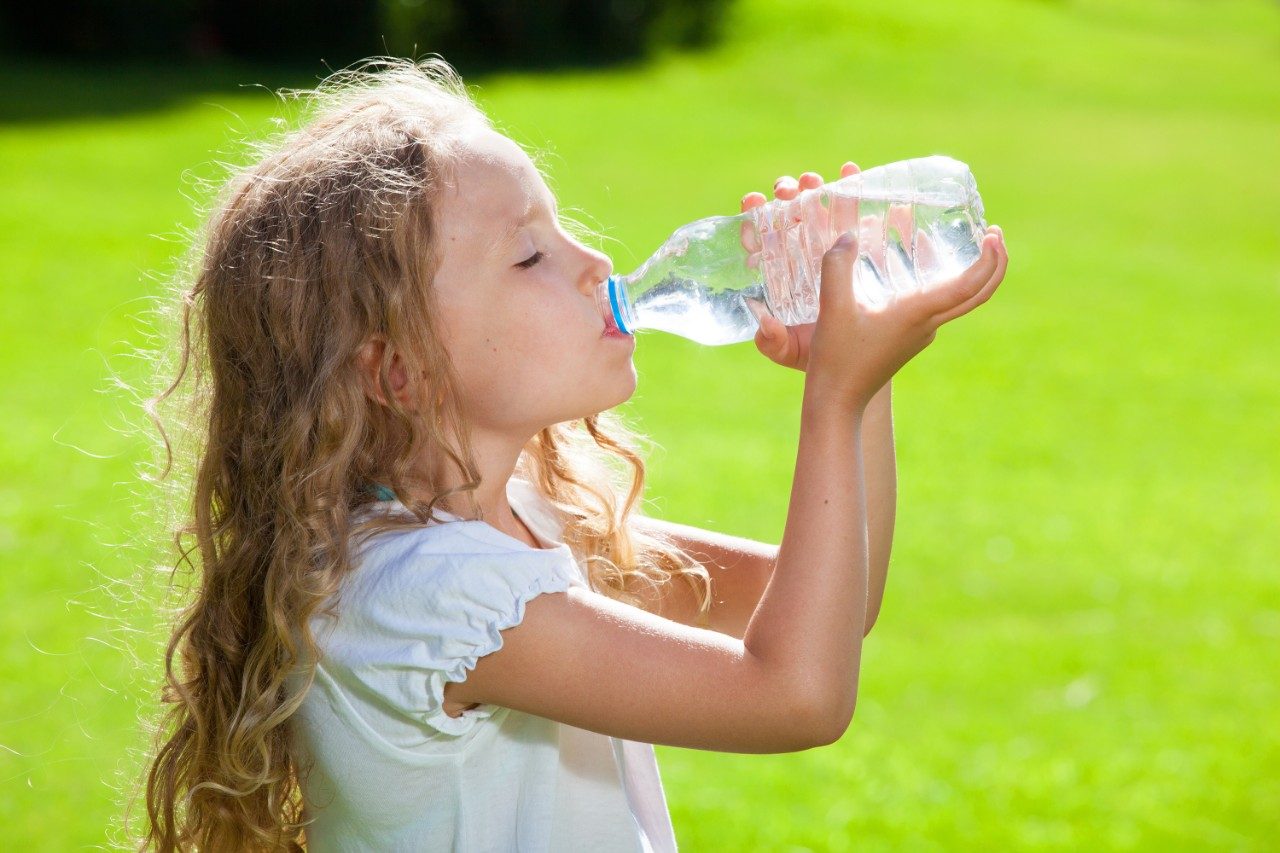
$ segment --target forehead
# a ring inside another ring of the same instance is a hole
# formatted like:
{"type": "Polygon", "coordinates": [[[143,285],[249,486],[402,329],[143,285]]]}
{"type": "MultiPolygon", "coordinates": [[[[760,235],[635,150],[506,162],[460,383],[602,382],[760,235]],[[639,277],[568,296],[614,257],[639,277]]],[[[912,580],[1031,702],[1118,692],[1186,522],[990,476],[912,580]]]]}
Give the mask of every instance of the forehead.
{"type": "Polygon", "coordinates": [[[482,127],[464,138],[464,153],[456,164],[453,182],[446,186],[439,200],[442,233],[453,242],[475,243],[478,236],[484,242],[491,242],[547,192],[541,176],[527,154],[513,141],[497,132],[482,127]]]}

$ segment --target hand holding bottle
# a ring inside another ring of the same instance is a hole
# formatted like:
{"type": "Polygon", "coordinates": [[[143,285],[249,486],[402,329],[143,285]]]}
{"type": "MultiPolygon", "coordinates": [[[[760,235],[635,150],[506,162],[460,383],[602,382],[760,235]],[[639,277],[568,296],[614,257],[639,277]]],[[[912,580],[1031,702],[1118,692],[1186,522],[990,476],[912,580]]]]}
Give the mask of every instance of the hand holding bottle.
{"type": "MultiPolygon", "coordinates": [[[[752,311],[759,324],[754,341],[757,348],[764,355],[782,366],[805,371],[814,323],[787,326],[757,305],[752,304],[752,311]]],[[[815,172],[804,172],[797,181],[789,176],[780,176],[774,185],[774,198],[787,200],[794,199],[799,192],[823,185],[823,178],[815,172]]],[[[741,240],[749,255],[748,266],[758,266],[761,249],[757,233],[745,220],[741,229],[741,240]]],[[[833,207],[831,213],[840,232],[850,230],[857,219],[856,200],[847,207],[833,207]]],[[[742,198],[741,211],[745,212],[768,202],[765,195],[758,192],[751,192],[742,198]]],[[[839,171],[841,179],[857,173],[860,167],[848,160],[839,171]]]]}
{"type": "Polygon", "coordinates": [[[980,258],[958,275],[930,289],[901,294],[886,302],[871,304],[854,281],[853,272],[858,256],[858,241],[853,232],[846,232],[822,258],[819,313],[806,352],[806,394],[813,393],[827,406],[844,405],[852,411],[861,411],[875,394],[900,368],[932,342],[939,327],[985,303],[1003,280],[1008,258],[1000,228],[992,225],[982,237],[980,258]]]}
{"type": "MultiPolygon", "coordinates": [[[[822,257],[843,231],[855,231],[862,250],[855,265],[866,302],[879,306],[901,295],[931,288],[959,274],[978,259],[986,229],[983,204],[968,165],[942,154],[889,163],[864,172],[848,162],[839,181],[826,186],[815,173],[806,173],[798,185],[788,178],[775,185],[775,199],[766,202],[761,194],[748,194],[738,215],[706,217],[679,227],[647,261],[629,275],[611,275],[597,287],[597,302],[605,322],[626,335],[644,329],[663,330],[710,346],[752,340],[766,323],[766,313],[791,328],[816,321],[822,257]]],[[[781,355],[783,362],[804,369],[799,349],[781,355]]]]}
{"type": "MultiPolygon", "coordinates": [[[[814,322],[788,326],[757,304],[748,303],[759,325],[754,340],[759,352],[782,366],[805,371],[814,322]]],[[[880,227],[876,216],[861,216],[856,198],[834,196],[829,213],[824,209],[815,210],[814,228],[824,231],[829,226],[825,217],[830,216],[837,232],[855,230],[861,233],[880,227]]],[[[825,181],[819,173],[806,171],[797,180],[785,175],[778,178],[774,185],[774,199],[793,200],[800,192],[821,186],[825,181]]],[[[748,253],[748,266],[758,266],[761,248],[757,231],[744,221],[741,230],[741,242],[748,253]]],[[[892,204],[887,212],[890,223],[902,233],[911,233],[911,210],[907,204],[892,204]]],[[[924,266],[931,266],[935,260],[932,242],[927,233],[921,232],[914,242],[915,259],[924,266]]],[[[868,249],[874,263],[880,268],[884,267],[885,242],[868,239],[868,249]]],[[[743,213],[767,203],[766,195],[752,191],[742,198],[741,209],[743,213]]],[[[847,160],[840,169],[841,180],[860,171],[856,163],[847,160]]]]}

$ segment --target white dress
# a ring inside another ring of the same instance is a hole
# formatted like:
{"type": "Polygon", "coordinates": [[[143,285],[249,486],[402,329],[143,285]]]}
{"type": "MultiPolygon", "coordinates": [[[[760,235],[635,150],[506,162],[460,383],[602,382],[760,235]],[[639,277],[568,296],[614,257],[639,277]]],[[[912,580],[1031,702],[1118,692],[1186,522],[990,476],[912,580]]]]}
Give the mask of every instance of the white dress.
{"type": "MultiPolygon", "coordinates": [[[[534,485],[513,478],[506,489],[513,509],[548,549],[534,549],[480,521],[468,521],[437,511],[448,523],[377,535],[356,551],[356,568],[339,589],[337,617],[318,615],[311,623],[322,654],[313,685],[292,722],[295,748],[301,764],[309,850],[316,851],[675,851],[676,845],[652,746],[610,737],[503,707],[482,704],[451,718],[442,710],[444,683],[463,681],[478,658],[502,647],[499,631],[520,623],[526,603],[536,595],[588,584],[587,576],[560,537],[562,522],[534,485]]],[[[375,509],[405,509],[397,501],[376,504],[375,509]]]]}

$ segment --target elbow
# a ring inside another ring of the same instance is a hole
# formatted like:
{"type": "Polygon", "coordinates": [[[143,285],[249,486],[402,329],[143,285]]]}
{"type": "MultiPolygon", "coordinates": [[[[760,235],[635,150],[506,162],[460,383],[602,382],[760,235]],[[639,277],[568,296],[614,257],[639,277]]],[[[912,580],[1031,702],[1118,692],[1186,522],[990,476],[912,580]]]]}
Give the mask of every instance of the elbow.
{"type": "Polygon", "coordinates": [[[820,700],[806,703],[801,711],[793,715],[793,719],[803,721],[799,731],[793,731],[795,746],[794,751],[801,751],[818,747],[832,745],[841,739],[851,724],[856,702],[856,689],[846,697],[834,699],[829,696],[823,696],[820,700]]]}
{"type": "Polygon", "coordinates": [[[864,637],[868,635],[873,627],[876,623],[881,609],[883,594],[869,596],[868,606],[864,618],[864,637]]]}
{"type": "Polygon", "coordinates": [[[811,741],[806,748],[814,748],[833,745],[839,741],[847,731],[852,721],[853,714],[851,709],[846,713],[826,713],[825,718],[816,725],[811,733],[811,741]]]}
{"type": "Polygon", "coordinates": [[[856,691],[846,701],[835,703],[833,713],[829,713],[826,727],[822,731],[822,737],[818,746],[832,745],[842,738],[850,726],[853,718],[856,705],[856,691]]]}

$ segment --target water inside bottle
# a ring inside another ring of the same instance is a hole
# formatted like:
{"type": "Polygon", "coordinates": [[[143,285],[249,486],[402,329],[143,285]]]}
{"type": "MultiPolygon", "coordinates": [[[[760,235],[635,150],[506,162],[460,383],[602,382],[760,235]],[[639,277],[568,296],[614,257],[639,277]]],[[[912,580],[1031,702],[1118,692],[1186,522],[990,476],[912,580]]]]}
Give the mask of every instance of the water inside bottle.
{"type": "MultiPolygon", "coordinates": [[[[813,206],[822,205],[829,214],[831,195],[813,191],[787,203],[770,205],[769,217],[753,216],[753,211],[729,217],[712,217],[694,222],[677,231],[656,255],[626,280],[643,283],[634,310],[640,327],[666,331],[710,346],[752,340],[759,325],[755,313],[766,309],[790,326],[817,320],[822,257],[840,235],[833,216],[816,216],[813,206]]],[[[859,257],[854,269],[854,286],[870,304],[882,304],[898,294],[914,291],[959,274],[978,258],[985,226],[980,213],[949,198],[934,204],[916,194],[913,201],[867,196],[858,202],[859,257]]]]}

